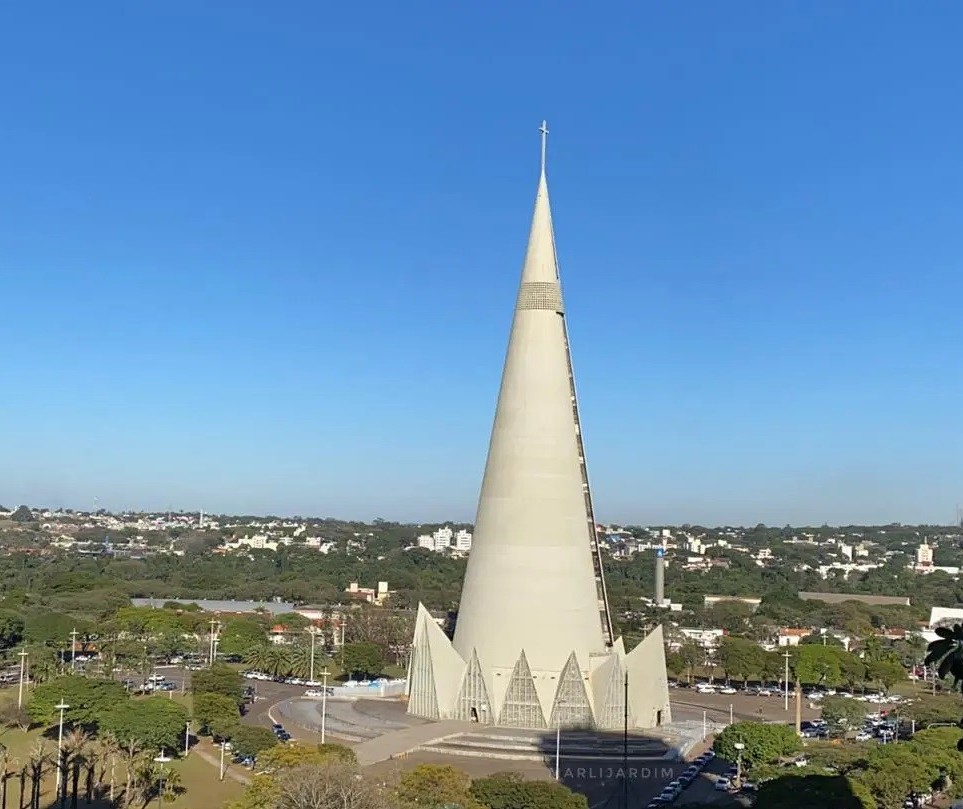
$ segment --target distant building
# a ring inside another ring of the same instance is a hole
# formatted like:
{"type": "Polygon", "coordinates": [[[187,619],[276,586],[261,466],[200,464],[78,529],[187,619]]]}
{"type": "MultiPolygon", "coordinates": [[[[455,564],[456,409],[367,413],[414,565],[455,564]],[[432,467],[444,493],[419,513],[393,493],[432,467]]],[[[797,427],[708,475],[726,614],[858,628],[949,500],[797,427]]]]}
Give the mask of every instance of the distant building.
{"type": "Polygon", "coordinates": [[[163,608],[164,604],[172,602],[184,605],[195,605],[204,612],[224,614],[237,614],[265,612],[275,615],[294,612],[295,607],[294,603],[220,600],[132,598],[131,603],[137,607],[163,608]]]}
{"type": "MultiPolygon", "coordinates": [[[[708,650],[714,649],[725,634],[724,630],[718,629],[681,628],[677,631],[685,638],[693,641],[701,647],[708,650]]],[[[671,649],[673,644],[670,640],[669,645],[671,649]]],[[[675,643],[676,647],[681,644],[675,643]]]]}
{"type": "Polygon", "coordinates": [[[799,645],[802,639],[813,634],[810,629],[798,628],[780,628],[777,638],[777,645],[780,647],[791,647],[799,645]]]}
{"type": "Polygon", "coordinates": [[[916,555],[916,567],[919,569],[932,567],[934,558],[933,549],[924,538],[923,543],[918,547],[916,555]]]}
{"type": "Polygon", "coordinates": [[[754,612],[760,606],[762,599],[758,597],[748,596],[709,595],[708,595],[704,595],[704,607],[708,608],[722,603],[731,602],[736,602],[748,604],[754,612]]]}
{"type": "Polygon", "coordinates": [[[833,593],[799,592],[798,597],[802,600],[811,600],[831,604],[839,604],[849,601],[854,601],[876,606],[910,606],[910,597],[894,596],[883,596],[859,594],[833,593]]]}
{"type": "Polygon", "coordinates": [[[354,599],[363,600],[369,603],[379,605],[383,604],[390,594],[387,581],[379,581],[376,588],[360,588],[358,582],[351,582],[344,592],[354,599]]]}
{"type": "Polygon", "coordinates": [[[446,526],[430,534],[419,535],[416,539],[416,547],[423,548],[436,552],[448,550],[467,552],[471,550],[472,542],[472,533],[464,529],[459,530],[456,534],[451,527],[446,526]]]}

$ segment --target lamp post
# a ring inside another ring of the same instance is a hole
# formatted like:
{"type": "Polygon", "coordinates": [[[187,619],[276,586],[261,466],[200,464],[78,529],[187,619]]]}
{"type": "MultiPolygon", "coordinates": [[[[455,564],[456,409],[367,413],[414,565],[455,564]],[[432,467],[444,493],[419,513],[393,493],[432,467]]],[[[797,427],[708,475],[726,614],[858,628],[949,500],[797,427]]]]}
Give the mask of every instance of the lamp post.
{"type": "Polygon", "coordinates": [[[791,656],[788,650],[783,655],[785,662],[784,689],[784,710],[788,712],[789,708],[789,661],[791,656]]]}
{"type": "Polygon", "coordinates": [[[314,685],[315,677],[315,671],[314,667],[315,657],[315,629],[313,625],[305,628],[305,631],[309,633],[310,637],[309,670],[309,681],[312,686],[314,685]]]}
{"type": "Polygon", "coordinates": [[[555,780],[560,781],[560,733],[561,717],[559,716],[556,723],[556,737],[555,760],[555,780]]]}
{"type": "Polygon", "coordinates": [[[222,781],[224,780],[225,768],[225,754],[226,746],[227,742],[223,739],[220,745],[220,755],[219,776],[219,780],[222,781]]]}
{"type": "Polygon", "coordinates": [[[161,754],[153,759],[155,763],[159,764],[160,768],[159,779],[158,808],[163,809],[163,799],[165,783],[165,765],[172,760],[165,755],[165,751],[162,747],[161,754]]]}
{"type": "Polygon", "coordinates": [[[326,722],[327,683],[329,672],[326,666],[321,673],[323,679],[322,696],[322,709],[321,732],[321,745],[325,744],[326,722]]]}
{"type": "Polygon", "coordinates": [[[184,749],[184,753],[186,757],[189,752],[189,745],[191,725],[191,721],[187,721],[186,726],[185,732],[184,749]]]}
{"type": "Polygon", "coordinates": [[[71,672],[75,672],[76,654],[76,639],[78,635],[78,631],[74,628],[70,633],[71,639],[71,672]]]}
{"type": "Polygon", "coordinates": [[[18,698],[17,706],[19,711],[22,708],[24,683],[25,677],[25,666],[28,653],[25,649],[21,649],[19,653],[20,661],[19,679],[18,698]]]}
{"type": "Polygon", "coordinates": [[[741,766],[742,752],[745,747],[744,743],[737,742],[733,745],[737,751],[737,770],[735,784],[736,789],[741,789],[741,779],[742,775],[741,766]]]}
{"type": "Polygon", "coordinates": [[[59,712],[58,749],[57,776],[56,785],[57,783],[57,795],[59,800],[61,795],[61,788],[63,780],[63,730],[65,711],[71,707],[62,700],[55,707],[59,712]]]}

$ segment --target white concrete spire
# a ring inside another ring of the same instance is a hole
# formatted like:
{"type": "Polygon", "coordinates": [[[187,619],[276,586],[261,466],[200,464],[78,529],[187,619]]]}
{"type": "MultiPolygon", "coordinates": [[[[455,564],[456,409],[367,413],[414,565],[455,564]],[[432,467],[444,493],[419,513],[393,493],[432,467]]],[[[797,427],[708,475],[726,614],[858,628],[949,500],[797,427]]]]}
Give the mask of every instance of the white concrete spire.
{"type": "Polygon", "coordinates": [[[541,123],[541,170],[492,431],[454,637],[449,647],[425,611],[420,611],[409,677],[409,711],[430,718],[459,718],[510,726],[545,728],[551,723],[620,726],[623,673],[642,675],[630,690],[633,724],[650,727],[668,719],[668,698],[660,637],[643,642],[644,653],[626,655],[623,644],[612,640],[579,424],[545,169],[547,124],[541,123]]]}

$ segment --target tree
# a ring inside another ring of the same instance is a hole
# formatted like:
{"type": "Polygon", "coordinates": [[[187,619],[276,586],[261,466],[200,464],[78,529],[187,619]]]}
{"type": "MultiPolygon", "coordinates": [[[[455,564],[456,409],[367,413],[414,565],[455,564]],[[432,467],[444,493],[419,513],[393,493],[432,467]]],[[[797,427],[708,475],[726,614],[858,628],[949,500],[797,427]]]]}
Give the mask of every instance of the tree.
{"type": "Polygon", "coordinates": [[[33,721],[42,725],[50,725],[59,719],[59,712],[55,706],[63,700],[70,708],[65,711],[64,718],[67,723],[95,727],[103,715],[114,705],[128,700],[128,695],[122,684],[113,681],[68,675],[55,678],[39,685],[34,689],[27,707],[33,721]]]}
{"type": "Polygon", "coordinates": [[[746,721],[727,726],[716,738],[713,747],[716,754],[725,760],[736,762],[739,752],[735,747],[735,743],[742,743],[745,747],[741,752],[742,763],[748,768],[758,764],[773,763],[798,751],[801,747],[801,743],[793,728],[787,725],[777,724],[767,724],[746,721]]]}
{"type": "Polygon", "coordinates": [[[244,725],[239,727],[232,737],[233,750],[242,757],[248,756],[255,758],[265,751],[277,745],[278,740],[275,734],[268,728],[244,725]]]}
{"type": "Polygon", "coordinates": [[[253,646],[264,643],[266,636],[265,626],[260,622],[250,618],[235,618],[227,620],[219,635],[218,648],[220,653],[226,655],[236,655],[243,656],[253,646]]]}
{"type": "Polygon", "coordinates": [[[865,683],[867,673],[866,664],[856,655],[845,651],[841,651],[836,653],[839,659],[840,675],[843,683],[852,691],[854,691],[865,683]]]}
{"type": "Polygon", "coordinates": [[[755,805],[756,809],[811,809],[815,807],[832,807],[832,809],[877,809],[876,801],[863,784],[850,777],[839,775],[809,774],[805,775],[791,774],[784,774],[760,784],[755,805]]]}
{"type": "Polygon", "coordinates": [[[384,664],[382,653],[378,645],[372,642],[358,642],[345,644],[342,651],[345,671],[358,675],[370,676],[379,674],[384,664]]]}
{"type": "Polygon", "coordinates": [[[720,641],[716,657],[717,663],[723,668],[727,681],[733,676],[745,681],[760,674],[763,667],[763,650],[753,641],[742,638],[727,636],[720,641]]]}
{"type": "Polygon", "coordinates": [[[481,809],[480,804],[469,792],[470,780],[467,774],[451,766],[424,765],[417,766],[403,774],[396,790],[396,797],[401,809],[420,809],[424,807],[437,807],[455,804],[463,809],[481,809]]]}
{"type": "Polygon", "coordinates": [[[34,519],[32,511],[25,505],[21,505],[10,515],[9,519],[15,522],[21,523],[30,522],[34,519]]]}
{"type": "Polygon", "coordinates": [[[947,695],[920,695],[900,708],[900,714],[903,718],[914,720],[918,728],[923,728],[932,723],[951,723],[956,724],[961,714],[960,699],[947,695]]]}
{"type": "Polygon", "coordinates": [[[913,791],[920,792],[929,791],[939,774],[938,767],[932,766],[919,752],[917,747],[911,744],[878,745],[867,757],[865,772],[860,775],[859,780],[871,791],[879,806],[886,809],[902,807],[903,802],[908,794],[913,791]]]}
{"type": "Polygon", "coordinates": [[[822,703],[822,718],[827,722],[830,732],[837,735],[860,729],[864,723],[866,711],[865,704],[853,699],[839,696],[826,696],[822,703]]]}
{"type": "Polygon", "coordinates": [[[895,661],[886,659],[870,661],[867,665],[867,678],[871,681],[877,683],[882,691],[887,691],[906,677],[906,673],[902,665],[895,661]]]}
{"type": "Polygon", "coordinates": [[[586,796],[574,792],[560,783],[540,781],[526,781],[512,772],[474,780],[469,789],[470,795],[483,806],[493,809],[588,809],[586,796]]]}
{"type": "Polygon", "coordinates": [[[11,610],[4,609],[0,611],[0,648],[10,648],[17,645],[23,640],[24,624],[23,617],[18,613],[11,610]]]}
{"type": "Polygon", "coordinates": [[[51,610],[44,610],[27,614],[24,621],[24,638],[28,643],[54,646],[55,648],[69,645],[71,638],[71,633],[75,628],[81,636],[91,634],[95,628],[91,622],[77,619],[76,617],[51,610]]]}
{"type": "Polygon", "coordinates": [[[193,703],[193,715],[199,726],[199,732],[226,731],[239,722],[240,716],[237,703],[232,698],[221,693],[205,692],[195,696],[193,703]]]}
{"type": "Polygon", "coordinates": [[[265,750],[260,757],[260,762],[262,769],[282,769],[305,765],[318,765],[333,761],[340,761],[346,763],[356,763],[354,751],[342,744],[306,745],[292,742],[265,750]]]}
{"type": "Polygon", "coordinates": [[[188,715],[186,707],[179,703],[160,697],[151,697],[144,700],[126,700],[117,704],[105,713],[101,721],[101,729],[109,733],[122,745],[126,747],[132,745],[140,750],[158,751],[165,748],[171,750],[179,748],[186,726],[188,715]]]}
{"type": "Polygon", "coordinates": [[[226,665],[217,663],[206,669],[194,672],[191,679],[191,691],[195,696],[203,694],[219,694],[233,699],[238,707],[243,704],[243,680],[239,672],[226,665]]]}
{"type": "MultiPolygon", "coordinates": [[[[319,773],[339,785],[342,772],[350,774],[352,789],[345,790],[345,804],[337,804],[337,809],[352,809],[354,800],[370,796],[368,792],[356,792],[354,788],[359,780],[353,750],[338,744],[312,746],[291,743],[264,749],[258,761],[259,768],[271,774],[256,775],[241,799],[229,805],[229,809],[278,809],[283,796],[287,806],[314,809],[328,807],[326,803],[311,803],[312,797],[327,794],[317,781],[319,773]],[[311,788],[296,788],[299,781],[311,788]]],[[[381,804],[359,803],[358,809],[381,804]]]]}
{"type": "Polygon", "coordinates": [[[374,784],[362,777],[353,766],[340,762],[328,762],[320,766],[302,765],[280,771],[274,778],[274,800],[273,809],[381,809],[387,805],[383,796],[374,784]]]}
{"type": "Polygon", "coordinates": [[[795,676],[804,684],[832,687],[840,684],[842,680],[841,675],[838,650],[831,647],[824,647],[820,645],[805,645],[796,647],[795,652],[794,668],[795,676]]]}
{"type": "Polygon", "coordinates": [[[695,667],[703,662],[705,655],[704,651],[699,644],[688,638],[682,642],[678,652],[681,661],[687,676],[687,681],[691,684],[695,667]]]}

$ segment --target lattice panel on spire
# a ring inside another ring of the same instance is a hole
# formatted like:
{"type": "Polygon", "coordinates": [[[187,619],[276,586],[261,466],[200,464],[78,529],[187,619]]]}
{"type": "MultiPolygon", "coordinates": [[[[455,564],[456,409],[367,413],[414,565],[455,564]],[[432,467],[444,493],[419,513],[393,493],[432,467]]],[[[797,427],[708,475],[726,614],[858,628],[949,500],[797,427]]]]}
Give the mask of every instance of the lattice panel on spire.
{"type": "MultiPolygon", "coordinates": [[[[597,723],[599,728],[607,729],[622,728],[625,720],[625,676],[619,661],[616,660],[609,675],[605,688],[604,697],[597,723]]],[[[632,726],[632,720],[630,716],[628,725],[632,726]]]]}
{"type": "Polygon", "coordinates": [[[455,707],[454,718],[464,721],[476,721],[487,724],[492,721],[490,704],[486,687],[476,653],[473,649],[471,658],[463,679],[455,707]]]}
{"type": "Polygon", "coordinates": [[[428,640],[423,633],[421,637],[415,645],[412,654],[410,682],[412,686],[409,695],[409,711],[419,716],[430,719],[440,719],[439,714],[433,668],[428,640]]]}
{"type": "Polygon", "coordinates": [[[534,682],[523,650],[514,668],[500,714],[498,724],[502,726],[538,729],[547,727],[537,695],[534,682]]]}
{"type": "Polygon", "coordinates": [[[593,713],[586,691],[583,678],[574,652],[572,652],[560,676],[552,711],[550,727],[592,727],[594,723],[593,713]]]}
{"type": "Polygon", "coordinates": [[[560,284],[556,282],[533,281],[521,283],[516,305],[517,310],[547,310],[559,313],[564,313],[560,284]]]}

